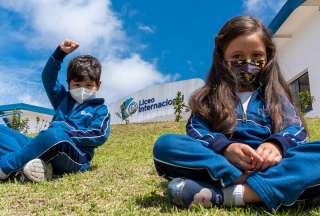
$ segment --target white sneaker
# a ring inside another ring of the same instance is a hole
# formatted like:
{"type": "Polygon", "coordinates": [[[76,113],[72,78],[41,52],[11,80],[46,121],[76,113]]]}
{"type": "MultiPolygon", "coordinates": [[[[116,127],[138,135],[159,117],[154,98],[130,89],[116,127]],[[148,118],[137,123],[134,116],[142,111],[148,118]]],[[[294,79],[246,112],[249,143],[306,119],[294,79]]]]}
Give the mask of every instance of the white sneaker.
{"type": "Polygon", "coordinates": [[[23,168],[23,173],[25,176],[25,177],[34,182],[38,182],[42,181],[49,180],[52,178],[52,167],[51,163],[48,164],[43,161],[40,159],[36,158],[36,159],[31,160],[27,163],[25,165],[23,168]]]}

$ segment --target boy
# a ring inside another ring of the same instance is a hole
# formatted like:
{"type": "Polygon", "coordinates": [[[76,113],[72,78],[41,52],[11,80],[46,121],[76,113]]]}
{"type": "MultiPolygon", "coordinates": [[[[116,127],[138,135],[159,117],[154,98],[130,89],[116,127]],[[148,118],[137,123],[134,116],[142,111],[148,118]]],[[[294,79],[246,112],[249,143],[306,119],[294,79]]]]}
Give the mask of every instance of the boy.
{"type": "Polygon", "coordinates": [[[0,179],[4,180],[11,174],[22,170],[22,174],[31,181],[41,181],[50,179],[52,176],[52,168],[55,173],[68,173],[88,170],[93,157],[95,148],[105,143],[110,132],[110,115],[106,105],[104,105],[104,99],[95,97],[96,92],[100,86],[101,65],[97,59],[88,55],[79,56],[70,61],[67,71],[68,91],[58,82],[58,74],[64,57],[79,47],[78,43],[74,41],[65,39],[58,47],[48,61],[42,73],[42,78],[45,89],[49,99],[55,111],[55,114],[48,129],[40,132],[36,137],[32,138],[24,135],[13,129],[4,126],[0,126],[0,179]]]}

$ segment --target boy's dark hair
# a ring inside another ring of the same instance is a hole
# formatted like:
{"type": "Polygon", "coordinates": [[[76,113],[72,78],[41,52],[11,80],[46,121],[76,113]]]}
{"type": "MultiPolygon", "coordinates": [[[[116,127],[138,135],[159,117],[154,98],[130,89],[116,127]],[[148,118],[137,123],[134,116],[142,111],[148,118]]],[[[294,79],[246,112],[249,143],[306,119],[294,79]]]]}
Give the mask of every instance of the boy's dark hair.
{"type": "Polygon", "coordinates": [[[92,56],[88,55],[81,55],[74,58],[69,62],[67,70],[67,80],[69,84],[71,80],[73,80],[79,82],[83,81],[84,80],[88,80],[95,81],[97,85],[98,84],[99,84],[101,73],[101,65],[98,59],[92,56]]]}

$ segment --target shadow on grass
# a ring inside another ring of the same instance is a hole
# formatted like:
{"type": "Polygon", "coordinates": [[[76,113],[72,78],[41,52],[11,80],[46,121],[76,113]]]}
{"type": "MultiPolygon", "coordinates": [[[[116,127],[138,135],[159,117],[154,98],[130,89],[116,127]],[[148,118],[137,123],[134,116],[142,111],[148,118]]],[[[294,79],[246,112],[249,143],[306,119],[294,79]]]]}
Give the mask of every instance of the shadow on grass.
{"type": "Polygon", "coordinates": [[[147,194],[141,197],[137,197],[135,200],[136,204],[143,208],[160,208],[160,212],[164,213],[166,212],[170,212],[171,209],[174,208],[166,196],[164,195],[159,194],[155,192],[151,192],[150,194],[147,194]]]}
{"type": "MultiPolygon", "coordinates": [[[[149,193],[135,198],[135,203],[142,208],[160,208],[160,212],[163,213],[171,212],[175,209],[177,209],[177,207],[171,204],[166,194],[161,192],[160,193],[157,191],[153,191],[149,193]]],[[[157,188],[160,188],[162,192],[163,191],[166,191],[166,189],[168,182],[164,181],[158,184],[157,188]]]]}
{"type": "Polygon", "coordinates": [[[98,169],[99,166],[95,164],[91,165],[91,166],[88,171],[92,171],[98,169]]]}

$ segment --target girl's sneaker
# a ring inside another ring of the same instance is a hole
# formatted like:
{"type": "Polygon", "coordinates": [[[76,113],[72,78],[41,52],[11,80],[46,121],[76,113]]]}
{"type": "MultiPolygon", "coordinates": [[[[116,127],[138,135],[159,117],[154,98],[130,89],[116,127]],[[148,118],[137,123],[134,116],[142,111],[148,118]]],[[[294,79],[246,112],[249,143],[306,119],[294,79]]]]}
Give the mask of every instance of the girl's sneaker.
{"type": "Polygon", "coordinates": [[[44,181],[52,179],[52,175],[53,171],[52,172],[52,167],[51,163],[46,163],[40,159],[36,158],[36,159],[31,160],[27,163],[25,165],[23,168],[23,174],[27,179],[31,181],[36,182],[44,181]]]}
{"type": "Polygon", "coordinates": [[[175,205],[186,208],[190,207],[193,204],[198,204],[204,207],[210,207],[214,205],[223,205],[223,194],[221,190],[213,187],[205,187],[194,181],[189,179],[175,178],[169,182],[168,187],[168,192],[169,198],[175,205]]]}

